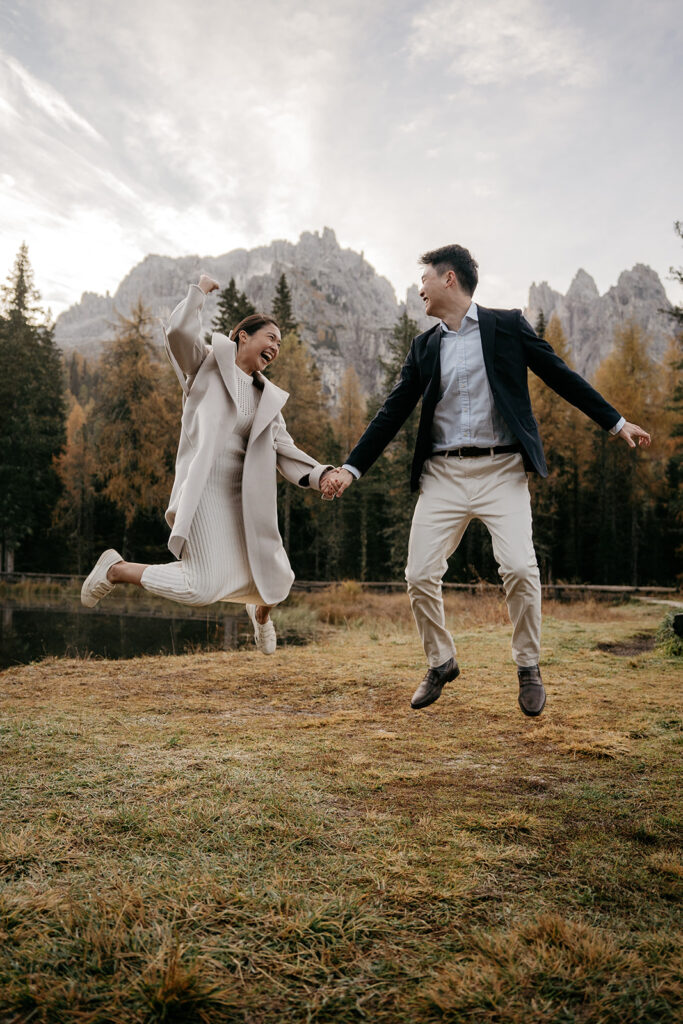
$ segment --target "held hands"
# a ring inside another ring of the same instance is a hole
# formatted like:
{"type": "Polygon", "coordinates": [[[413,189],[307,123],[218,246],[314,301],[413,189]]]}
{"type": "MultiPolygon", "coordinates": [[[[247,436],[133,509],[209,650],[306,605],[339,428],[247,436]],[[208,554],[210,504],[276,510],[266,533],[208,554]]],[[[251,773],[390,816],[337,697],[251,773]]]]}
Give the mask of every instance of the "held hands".
{"type": "Polygon", "coordinates": [[[650,434],[637,425],[626,421],[623,426],[616,436],[623,438],[631,448],[636,448],[636,439],[639,446],[647,448],[651,446],[651,438],[650,434]]]}
{"type": "Polygon", "coordinates": [[[323,499],[329,500],[333,500],[335,496],[340,497],[346,489],[354,480],[354,476],[349,471],[342,468],[338,468],[333,470],[329,470],[322,475],[320,482],[320,488],[323,499]]]}
{"type": "Polygon", "coordinates": [[[211,291],[219,289],[220,285],[212,278],[205,274],[201,274],[198,282],[198,286],[205,294],[209,294],[211,291]]]}

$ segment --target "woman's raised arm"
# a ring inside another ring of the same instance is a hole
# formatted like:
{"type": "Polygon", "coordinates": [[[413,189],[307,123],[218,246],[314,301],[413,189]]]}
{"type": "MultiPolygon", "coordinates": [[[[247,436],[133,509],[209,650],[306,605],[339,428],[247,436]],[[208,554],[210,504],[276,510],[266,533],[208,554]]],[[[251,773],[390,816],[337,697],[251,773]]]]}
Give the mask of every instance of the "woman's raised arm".
{"type": "Polygon", "coordinates": [[[172,312],[166,328],[166,336],[171,353],[184,373],[190,376],[196,374],[207,354],[208,349],[202,338],[201,312],[206,294],[220,287],[218,283],[207,275],[202,274],[197,285],[191,285],[187,296],[172,312]]]}
{"type": "Polygon", "coordinates": [[[206,295],[213,291],[219,289],[219,283],[204,273],[199,278],[198,286],[206,295]]]}

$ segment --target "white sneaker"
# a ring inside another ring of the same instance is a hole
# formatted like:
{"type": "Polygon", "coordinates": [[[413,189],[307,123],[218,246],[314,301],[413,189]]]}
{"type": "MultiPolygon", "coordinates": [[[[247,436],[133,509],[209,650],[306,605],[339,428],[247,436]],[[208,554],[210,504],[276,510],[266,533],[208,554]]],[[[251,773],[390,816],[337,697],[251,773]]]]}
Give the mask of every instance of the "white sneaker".
{"type": "Polygon", "coordinates": [[[99,558],[93,569],[83,583],[81,591],[81,603],[87,607],[93,607],[104,597],[110,594],[116,585],[107,579],[107,573],[111,566],[123,560],[122,556],[114,549],[107,549],[99,558]]]}
{"type": "Polygon", "coordinates": [[[247,604],[246,609],[254,627],[254,636],[255,644],[258,650],[265,654],[272,654],[276,651],[277,641],[275,628],[270,616],[264,625],[257,622],[256,615],[256,605],[251,605],[247,604]]]}

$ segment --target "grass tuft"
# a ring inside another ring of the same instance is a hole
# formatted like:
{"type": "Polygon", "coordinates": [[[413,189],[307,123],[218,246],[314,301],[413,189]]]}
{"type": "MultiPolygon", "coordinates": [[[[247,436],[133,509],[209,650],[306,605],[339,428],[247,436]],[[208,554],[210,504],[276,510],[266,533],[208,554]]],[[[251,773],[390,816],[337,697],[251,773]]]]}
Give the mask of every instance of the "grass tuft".
{"type": "Polygon", "coordinates": [[[434,981],[425,985],[422,994],[426,1008],[437,1008],[444,1019],[470,1021],[504,1021],[510,1023],[573,1021],[617,1022],[635,1019],[642,1021],[673,1021],[676,1015],[670,997],[679,991],[675,967],[667,964],[660,967],[644,959],[637,949],[622,949],[609,932],[580,921],[572,921],[555,914],[547,914],[518,928],[490,933],[472,933],[465,938],[469,952],[459,954],[440,968],[434,981]],[[630,1006],[638,1015],[631,1017],[630,1006]]]}
{"type": "Polygon", "coordinates": [[[225,1019],[224,1011],[238,1004],[233,989],[209,982],[197,962],[184,957],[184,952],[176,946],[169,950],[161,949],[154,957],[153,963],[143,973],[137,986],[144,1011],[150,1020],[172,1024],[209,1024],[219,1018],[225,1019]]]}
{"type": "Polygon", "coordinates": [[[548,706],[538,721],[519,713],[504,607],[498,594],[447,595],[448,622],[456,629],[462,674],[433,706],[418,714],[408,704],[425,667],[404,595],[365,594],[346,584],[336,594],[297,595],[284,612],[319,631],[308,646],[283,646],[269,659],[250,649],[113,662],[52,659],[4,671],[0,692],[0,1021],[15,1024],[147,1024],[157,1021],[313,1024],[434,1024],[445,1021],[479,1024],[658,1024],[674,1020],[680,1007],[678,902],[683,888],[677,761],[683,710],[676,688],[679,667],[658,649],[641,651],[634,662],[615,652],[632,636],[654,630],[659,611],[650,604],[556,606],[546,618],[543,659],[548,706]]]}

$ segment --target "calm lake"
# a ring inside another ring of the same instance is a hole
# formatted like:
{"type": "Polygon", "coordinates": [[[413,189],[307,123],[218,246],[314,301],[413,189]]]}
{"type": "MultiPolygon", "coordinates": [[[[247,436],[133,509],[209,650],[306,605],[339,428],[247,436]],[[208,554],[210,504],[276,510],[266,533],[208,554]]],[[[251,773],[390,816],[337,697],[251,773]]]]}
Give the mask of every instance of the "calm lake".
{"type": "MultiPolygon", "coordinates": [[[[211,606],[203,615],[184,618],[157,610],[87,610],[74,600],[54,606],[50,604],[30,605],[5,603],[0,605],[0,669],[50,656],[84,657],[89,655],[114,659],[128,658],[148,654],[181,654],[199,650],[232,649],[253,644],[253,630],[242,606],[229,606],[230,614],[211,606]]],[[[296,643],[299,638],[287,635],[287,643],[296,643]]]]}

